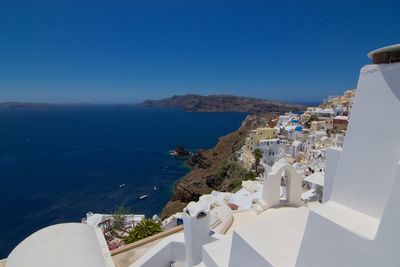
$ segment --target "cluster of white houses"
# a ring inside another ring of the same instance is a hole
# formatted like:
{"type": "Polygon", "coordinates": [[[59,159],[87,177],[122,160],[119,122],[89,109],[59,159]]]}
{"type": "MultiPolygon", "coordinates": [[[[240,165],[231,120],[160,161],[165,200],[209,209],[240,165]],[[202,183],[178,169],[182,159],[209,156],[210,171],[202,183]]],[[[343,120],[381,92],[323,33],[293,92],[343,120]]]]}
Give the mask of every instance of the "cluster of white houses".
{"type": "Polygon", "coordinates": [[[255,162],[254,151],[259,148],[263,156],[262,160],[265,165],[272,166],[280,159],[284,158],[290,163],[295,163],[296,169],[305,169],[309,168],[316,171],[324,170],[326,149],[329,147],[342,147],[352,107],[355,90],[347,90],[343,96],[331,97],[319,107],[310,107],[302,114],[287,113],[272,120],[271,125],[253,130],[252,130],[243,147],[239,152],[239,159],[243,166],[248,169],[254,169],[255,162]]]}
{"type": "MultiPolygon", "coordinates": [[[[370,121],[380,122],[390,114],[400,114],[400,44],[379,49],[367,54],[374,62],[362,68],[356,91],[347,91],[343,96],[330,98],[321,107],[308,109],[303,115],[289,114],[279,117],[275,125],[253,130],[241,152],[241,162],[250,169],[253,149],[262,149],[264,170],[259,180],[242,182],[243,188],[235,193],[215,192],[202,196],[198,202],[192,202],[176,217],[183,222],[183,231],[134,245],[131,249],[112,256],[106,248],[103,236],[98,228],[83,224],[63,224],[48,227],[33,234],[16,247],[3,263],[7,267],[40,266],[127,266],[144,267],[169,266],[228,267],[253,266],[399,266],[400,234],[400,124],[393,123],[390,127],[370,127],[370,121]],[[304,184],[311,185],[305,192],[304,184]],[[378,157],[371,156],[371,150],[375,153],[378,157]],[[380,107],[371,110],[371,106],[380,107]]],[[[169,227],[173,227],[174,218],[166,222],[169,227]]]]}

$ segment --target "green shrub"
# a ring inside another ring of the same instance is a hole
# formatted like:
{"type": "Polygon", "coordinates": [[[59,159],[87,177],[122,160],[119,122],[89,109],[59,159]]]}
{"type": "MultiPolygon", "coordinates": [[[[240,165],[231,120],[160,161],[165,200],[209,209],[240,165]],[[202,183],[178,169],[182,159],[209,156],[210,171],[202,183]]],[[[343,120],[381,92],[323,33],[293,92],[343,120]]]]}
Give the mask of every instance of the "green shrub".
{"type": "Polygon", "coordinates": [[[254,181],[256,179],[256,175],[251,171],[250,171],[244,176],[246,177],[242,180],[250,180],[254,181]]]}
{"type": "Polygon", "coordinates": [[[154,221],[151,219],[143,219],[142,221],[131,230],[128,236],[124,238],[124,242],[125,244],[129,244],[134,242],[140,240],[158,233],[162,232],[161,226],[160,222],[154,221]]]}

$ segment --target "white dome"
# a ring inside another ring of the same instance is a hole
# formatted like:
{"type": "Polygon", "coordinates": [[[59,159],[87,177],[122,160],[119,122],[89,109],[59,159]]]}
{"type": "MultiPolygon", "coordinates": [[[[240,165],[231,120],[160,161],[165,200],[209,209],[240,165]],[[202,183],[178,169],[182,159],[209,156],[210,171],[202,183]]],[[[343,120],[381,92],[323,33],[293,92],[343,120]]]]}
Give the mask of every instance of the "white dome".
{"type": "Polygon", "coordinates": [[[21,242],[11,253],[7,259],[6,267],[23,267],[27,266],[38,267],[98,267],[115,266],[110,261],[111,258],[108,251],[104,250],[105,241],[98,239],[95,229],[85,224],[75,223],[67,223],[63,224],[59,224],[47,227],[36,232],[21,242]]]}

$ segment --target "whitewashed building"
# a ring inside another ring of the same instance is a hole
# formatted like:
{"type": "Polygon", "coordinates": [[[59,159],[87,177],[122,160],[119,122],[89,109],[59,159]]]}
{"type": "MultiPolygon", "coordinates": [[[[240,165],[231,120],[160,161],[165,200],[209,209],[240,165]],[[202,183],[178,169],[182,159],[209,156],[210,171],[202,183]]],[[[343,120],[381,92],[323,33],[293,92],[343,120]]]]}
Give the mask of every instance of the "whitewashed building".
{"type": "Polygon", "coordinates": [[[282,140],[278,138],[274,138],[276,139],[264,139],[259,141],[259,148],[263,153],[263,159],[264,164],[271,166],[279,159],[284,156],[284,151],[285,151],[284,147],[286,143],[286,140],[282,140]]]}
{"type": "Polygon", "coordinates": [[[292,158],[295,159],[299,153],[299,152],[303,151],[303,145],[300,141],[294,140],[296,141],[293,141],[290,147],[290,151],[291,155],[292,158]]]}

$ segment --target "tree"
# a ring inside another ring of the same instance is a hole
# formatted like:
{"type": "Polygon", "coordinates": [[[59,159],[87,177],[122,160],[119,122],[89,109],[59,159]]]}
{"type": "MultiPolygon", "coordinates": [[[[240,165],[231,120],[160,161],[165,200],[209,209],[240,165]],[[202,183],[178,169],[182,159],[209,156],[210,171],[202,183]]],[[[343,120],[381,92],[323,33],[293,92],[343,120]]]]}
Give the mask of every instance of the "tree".
{"type": "Polygon", "coordinates": [[[123,230],[125,222],[125,215],[129,214],[130,210],[130,208],[123,205],[119,206],[118,206],[116,210],[113,214],[113,221],[114,219],[113,225],[113,229],[121,231],[123,230]]]}
{"type": "Polygon", "coordinates": [[[126,236],[123,240],[125,244],[129,244],[134,242],[140,240],[158,233],[162,232],[162,230],[160,222],[150,219],[143,219],[140,223],[133,228],[127,237],[126,236]]]}
{"type": "Polygon", "coordinates": [[[261,150],[257,148],[257,149],[254,150],[253,153],[255,160],[255,170],[257,174],[258,172],[258,167],[260,163],[261,158],[263,157],[262,152],[261,150]]]}

